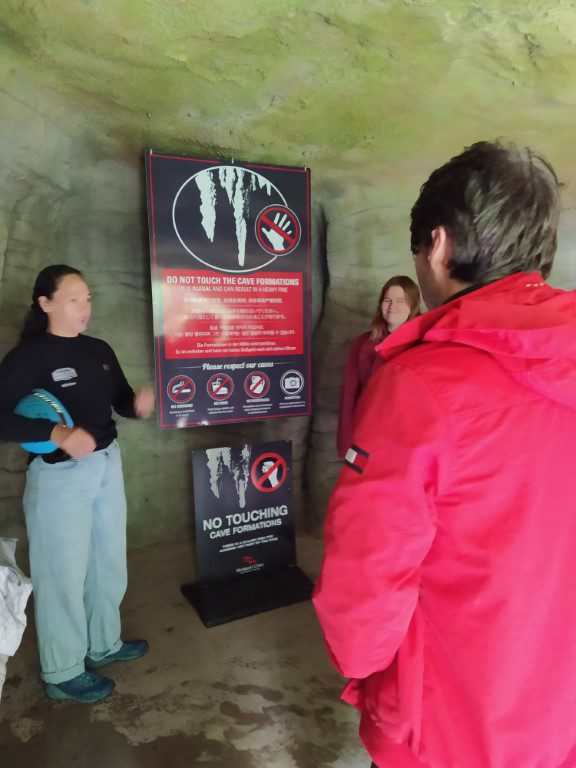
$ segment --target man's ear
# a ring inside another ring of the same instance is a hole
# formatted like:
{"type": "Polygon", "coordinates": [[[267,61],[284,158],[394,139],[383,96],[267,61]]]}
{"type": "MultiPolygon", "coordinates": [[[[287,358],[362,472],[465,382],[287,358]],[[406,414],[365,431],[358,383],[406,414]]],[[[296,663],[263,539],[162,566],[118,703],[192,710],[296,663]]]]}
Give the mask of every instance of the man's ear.
{"type": "Polygon", "coordinates": [[[449,276],[447,265],[449,264],[452,256],[452,244],[449,234],[444,226],[438,226],[431,232],[432,244],[427,254],[427,257],[431,268],[436,274],[449,276]]]}

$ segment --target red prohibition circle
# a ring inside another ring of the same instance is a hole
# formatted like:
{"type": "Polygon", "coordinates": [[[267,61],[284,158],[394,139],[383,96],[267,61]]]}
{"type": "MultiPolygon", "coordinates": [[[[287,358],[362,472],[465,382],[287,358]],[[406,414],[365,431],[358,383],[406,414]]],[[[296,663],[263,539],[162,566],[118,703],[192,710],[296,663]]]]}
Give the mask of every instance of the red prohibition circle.
{"type": "Polygon", "coordinates": [[[266,395],[270,388],[270,379],[266,374],[259,371],[255,371],[247,375],[244,382],[244,388],[247,395],[253,398],[260,398],[266,395]],[[261,391],[257,392],[253,391],[258,385],[253,383],[254,378],[258,378],[259,376],[264,383],[261,391]],[[252,385],[250,382],[252,379],[252,385]]]}
{"type": "Polygon", "coordinates": [[[210,377],[207,383],[207,392],[212,399],[216,401],[222,401],[228,398],[232,395],[234,388],[234,384],[230,376],[224,373],[217,373],[210,377]],[[220,391],[228,384],[228,389],[223,393],[220,391]]]}
{"type": "Polygon", "coordinates": [[[251,470],[251,477],[254,487],[259,491],[267,493],[278,490],[284,483],[287,477],[287,465],[285,460],[281,455],[271,452],[263,454],[253,462],[251,470]],[[282,476],[277,485],[273,487],[263,487],[262,485],[274,471],[279,466],[282,470],[282,476]],[[265,472],[262,476],[257,477],[257,471],[265,460],[270,460],[274,461],[274,465],[265,472]]]}
{"type": "Polygon", "coordinates": [[[167,388],[167,394],[172,401],[178,403],[185,403],[190,401],[194,397],[195,391],[195,385],[192,379],[186,375],[174,376],[168,383],[167,388]]]}
{"type": "Polygon", "coordinates": [[[277,256],[288,255],[299,245],[301,234],[301,226],[298,218],[292,210],[283,205],[272,205],[266,207],[258,214],[255,225],[255,233],[259,244],[267,253],[277,256]]]}

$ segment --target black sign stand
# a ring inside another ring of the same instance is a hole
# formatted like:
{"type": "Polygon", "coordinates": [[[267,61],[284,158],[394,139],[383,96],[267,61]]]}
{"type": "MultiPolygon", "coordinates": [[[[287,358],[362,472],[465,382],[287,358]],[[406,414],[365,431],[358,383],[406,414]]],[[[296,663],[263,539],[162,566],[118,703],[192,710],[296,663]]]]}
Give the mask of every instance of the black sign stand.
{"type": "Polygon", "coordinates": [[[211,627],[262,612],[310,599],[314,584],[296,564],[295,527],[291,482],[291,444],[288,440],[212,449],[193,452],[198,582],[182,585],[182,594],[194,606],[205,626],[211,627]]]}
{"type": "Polygon", "coordinates": [[[181,590],[182,594],[193,606],[206,627],[212,627],[260,613],[310,599],[315,585],[298,566],[291,566],[274,573],[252,574],[239,579],[232,579],[211,585],[189,584],[182,585],[181,590]]]}

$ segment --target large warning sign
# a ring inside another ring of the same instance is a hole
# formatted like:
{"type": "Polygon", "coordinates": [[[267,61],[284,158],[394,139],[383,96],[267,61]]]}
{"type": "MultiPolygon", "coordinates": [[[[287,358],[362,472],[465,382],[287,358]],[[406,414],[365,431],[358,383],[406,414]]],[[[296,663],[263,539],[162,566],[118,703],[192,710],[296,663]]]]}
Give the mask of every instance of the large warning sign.
{"type": "Polygon", "coordinates": [[[308,169],[200,159],[149,152],[146,161],[159,426],[167,428],[307,414],[311,409],[310,343],[310,174],[308,169]]]}

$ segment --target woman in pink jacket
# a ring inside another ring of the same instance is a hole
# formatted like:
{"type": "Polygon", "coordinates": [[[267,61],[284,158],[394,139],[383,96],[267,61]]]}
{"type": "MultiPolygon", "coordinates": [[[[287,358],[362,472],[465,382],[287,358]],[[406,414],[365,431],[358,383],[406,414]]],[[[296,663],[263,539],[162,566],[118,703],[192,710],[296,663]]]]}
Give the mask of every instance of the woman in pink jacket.
{"type": "Polygon", "coordinates": [[[420,291],[415,282],[407,276],[396,276],[389,279],[382,287],[370,331],[361,334],[354,342],[347,358],[337,432],[337,445],[339,457],[343,458],[350,446],[354,427],[354,416],[359,399],[370,378],[382,364],[382,359],[376,351],[379,344],[391,333],[410,319],[420,314],[420,291]]]}

